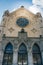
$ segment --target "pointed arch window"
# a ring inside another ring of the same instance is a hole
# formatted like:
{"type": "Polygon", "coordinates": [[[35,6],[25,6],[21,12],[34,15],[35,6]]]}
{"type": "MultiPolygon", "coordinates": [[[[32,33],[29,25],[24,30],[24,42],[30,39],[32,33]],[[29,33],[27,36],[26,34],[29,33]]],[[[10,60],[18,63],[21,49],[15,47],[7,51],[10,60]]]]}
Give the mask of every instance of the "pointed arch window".
{"type": "Polygon", "coordinates": [[[18,55],[18,65],[27,65],[27,49],[25,45],[25,44],[22,43],[19,48],[18,55]]]}
{"type": "Polygon", "coordinates": [[[13,47],[11,43],[8,43],[6,47],[5,48],[4,54],[3,61],[2,65],[12,65],[13,57],[13,47]]]}
{"type": "Polygon", "coordinates": [[[36,65],[42,65],[42,62],[40,49],[38,45],[36,44],[34,44],[32,49],[33,57],[33,64],[36,65]]]}

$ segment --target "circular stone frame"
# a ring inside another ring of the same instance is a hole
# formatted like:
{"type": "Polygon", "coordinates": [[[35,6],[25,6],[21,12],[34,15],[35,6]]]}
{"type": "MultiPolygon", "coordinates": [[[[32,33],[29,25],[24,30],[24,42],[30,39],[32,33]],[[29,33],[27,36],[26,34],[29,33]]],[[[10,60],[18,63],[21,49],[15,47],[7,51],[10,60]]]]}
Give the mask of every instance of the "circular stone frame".
{"type": "Polygon", "coordinates": [[[16,24],[21,27],[26,27],[29,23],[28,19],[24,18],[19,18],[18,20],[17,18],[16,24]]]}

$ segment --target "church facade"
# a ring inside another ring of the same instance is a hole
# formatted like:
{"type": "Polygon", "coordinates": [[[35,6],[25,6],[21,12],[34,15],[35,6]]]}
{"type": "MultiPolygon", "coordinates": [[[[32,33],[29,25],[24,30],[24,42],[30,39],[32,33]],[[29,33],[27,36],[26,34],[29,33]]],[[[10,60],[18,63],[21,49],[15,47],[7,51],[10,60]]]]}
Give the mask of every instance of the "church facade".
{"type": "Polygon", "coordinates": [[[0,65],[43,65],[43,19],[40,13],[34,14],[29,11],[22,6],[20,8],[12,12],[9,12],[8,10],[4,12],[2,20],[0,27],[0,65]]]}

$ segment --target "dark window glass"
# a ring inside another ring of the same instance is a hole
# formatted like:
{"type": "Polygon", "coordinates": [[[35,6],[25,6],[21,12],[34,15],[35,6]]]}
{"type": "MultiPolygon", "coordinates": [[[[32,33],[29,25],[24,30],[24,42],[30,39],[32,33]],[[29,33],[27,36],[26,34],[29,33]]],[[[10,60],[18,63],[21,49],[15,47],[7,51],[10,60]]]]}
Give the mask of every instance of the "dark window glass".
{"type": "Polygon", "coordinates": [[[10,42],[6,47],[4,53],[3,61],[2,65],[12,65],[13,55],[13,47],[10,42]]]}
{"type": "Polygon", "coordinates": [[[33,64],[36,65],[42,65],[41,56],[41,54],[39,46],[36,44],[35,43],[32,50],[33,56],[33,64]]]}
{"type": "Polygon", "coordinates": [[[24,18],[19,18],[16,22],[18,26],[23,27],[27,26],[29,23],[28,19],[24,18]]]}
{"type": "Polygon", "coordinates": [[[26,46],[22,43],[19,48],[18,55],[18,65],[27,65],[27,50],[26,46]]]}

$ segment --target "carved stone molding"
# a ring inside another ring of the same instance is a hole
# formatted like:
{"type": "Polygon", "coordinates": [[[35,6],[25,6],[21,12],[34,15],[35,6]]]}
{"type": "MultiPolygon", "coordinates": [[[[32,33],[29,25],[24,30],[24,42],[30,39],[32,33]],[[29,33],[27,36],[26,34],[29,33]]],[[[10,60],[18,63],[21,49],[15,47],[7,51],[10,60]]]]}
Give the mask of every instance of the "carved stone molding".
{"type": "Polygon", "coordinates": [[[34,27],[31,31],[34,33],[37,32],[37,31],[34,27]]]}
{"type": "Polygon", "coordinates": [[[14,30],[12,27],[8,29],[8,30],[11,34],[14,30]]]}

